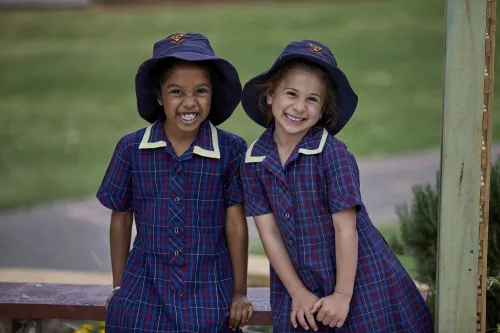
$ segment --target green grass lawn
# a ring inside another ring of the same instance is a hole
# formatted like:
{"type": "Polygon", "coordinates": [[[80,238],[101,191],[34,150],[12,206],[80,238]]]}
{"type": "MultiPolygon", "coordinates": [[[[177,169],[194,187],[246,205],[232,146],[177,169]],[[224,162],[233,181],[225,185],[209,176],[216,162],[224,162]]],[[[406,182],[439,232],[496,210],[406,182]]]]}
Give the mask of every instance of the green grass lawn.
{"type": "MultiPolygon", "coordinates": [[[[391,225],[385,225],[378,228],[384,237],[390,244],[390,240],[394,237],[398,237],[400,240],[400,231],[399,224],[393,224],[391,225]]],[[[398,258],[411,276],[414,277],[416,276],[416,262],[411,256],[403,254],[404,255],[398,255],[398,258]]],[[[261,255],[265,256],[265,253],[262,244],[260,240],[256,240],[249,243],[249,254],[254,255],[261,255]]]]}
{"type": "MultiPolygon", "coordinates": [[[[123,135],[146,125],[137,115],[134,88],[134,77],[140,63],[151,55],[153,42],[177,30],[201,32],[209,37],[217,54],[232,61],[239,71],[243,83],[256,74],[266,69],[289,41],[307,38],[318,39],[332,48],[360,98],[359,108],[353,119],[339,136],[358,157],[422,149],[439,145],[444,24],[444,2],[436,0],[397,0],[360,2],[259,4],[192,7],[186,6],[108,10],[21,12],[10,11],[0,12],[0,140],[0,211],[65,197],[73,197],[94,193],[100,182],[117,140],[123,135]]],[[[222,127],[252,141],[263,131],[239,109],[222,127]]],[[[495,126],[500,123],[495,117],[495,126]]]]}

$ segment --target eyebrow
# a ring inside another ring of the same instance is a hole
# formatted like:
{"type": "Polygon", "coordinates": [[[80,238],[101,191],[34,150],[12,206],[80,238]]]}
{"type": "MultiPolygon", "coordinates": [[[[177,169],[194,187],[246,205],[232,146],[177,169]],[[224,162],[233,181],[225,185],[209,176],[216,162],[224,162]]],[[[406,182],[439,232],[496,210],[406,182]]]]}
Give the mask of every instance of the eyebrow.
{"type": "MultiPolygon", "coordinates": [[[[298,92],[298,90],[290,87],[285,87],[285,91],[287,89],[292,90],[296,92],[298,92]]],[[[318,96],[316,97],[321,98],[321,95],[316,93],[312,93],[311,96],[318,96]]]]}
{"type": "MultiPolygon", "coordinates": [[[[181,86],[176,84],[169,84],[167,87],[167,89],[173,88],[177,88],[181,89],[185,88],[181,86]]],[[[196,86],[198,88],[202,87],[206,87],[210,88],[211,87],[210,84],[206,83],[203,83],[196,86]]]]}

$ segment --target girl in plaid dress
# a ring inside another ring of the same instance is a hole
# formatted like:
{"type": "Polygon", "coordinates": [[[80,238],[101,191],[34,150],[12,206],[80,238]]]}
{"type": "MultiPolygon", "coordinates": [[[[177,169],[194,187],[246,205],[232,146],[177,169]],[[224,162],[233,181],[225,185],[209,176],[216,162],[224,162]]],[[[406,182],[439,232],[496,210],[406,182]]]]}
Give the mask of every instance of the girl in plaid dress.
{"type": "Polygon", "coordinates": [[[138,112],[151,125],[120,138],[97,195],[98,200],[111,210],[111,255],[114,289],[107,303],[106,332],[205,332],[216,333],[238,331],[251,318],[253,310],[246,294],[246,276],[248,233],[242,204],[243,198],[238,169],[247,147],[244,140],[233,134],[219,130],[215,126],[227,120],[241,100],[241,86],[237,71],[230,63],[215,56],[208,40],[203,35],[188,33],[172,35],[154,44],[153,57],[140,66],[136,76],[136,88],[138,112]],[[137,234],[130,252],[131,227],[134,218],[137,234]]]}
{"type": "Polygon", "coordinates": [[[361,199],[358,167],[355,158],[347,149],[344,143],[334,137],[350,119],[357,105],[357,97],[344,74],[338,67],[331,51],[325,46],[315,41],[305,40],[290,43],[269,70],[250,80],[243,89],[242,105],[250,118],[267,129],[247,150],[241,173],[245,196],[245,209],[248,216],[253,216],[271,265],[271,298],[275,333],[297,332],[310,329],[322,332],[374,332],[381,333],[410,332],[431,333],[433,329],[430,313],[418,289],[382,236],[372,223],[361,199]]]}

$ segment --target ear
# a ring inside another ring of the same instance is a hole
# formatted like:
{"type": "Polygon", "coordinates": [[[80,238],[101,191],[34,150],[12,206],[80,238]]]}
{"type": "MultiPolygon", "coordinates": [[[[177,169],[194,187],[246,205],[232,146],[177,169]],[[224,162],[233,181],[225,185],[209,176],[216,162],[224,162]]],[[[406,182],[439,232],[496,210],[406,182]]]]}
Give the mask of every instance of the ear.
{"type": "Polygon", "coordinates": [[[266,95],[266,99],[267,103],[269,106],[272,105],[273,101],[273,94],[272,92],[268,92],[266,95]]]}
{"type": "Polygon", "coordinates": [[[156,92],[156,96],[157,102],[160,106],[163,106],[163,103],[161,97],[161,90],[160,92],[157,88],[156,92]]]}

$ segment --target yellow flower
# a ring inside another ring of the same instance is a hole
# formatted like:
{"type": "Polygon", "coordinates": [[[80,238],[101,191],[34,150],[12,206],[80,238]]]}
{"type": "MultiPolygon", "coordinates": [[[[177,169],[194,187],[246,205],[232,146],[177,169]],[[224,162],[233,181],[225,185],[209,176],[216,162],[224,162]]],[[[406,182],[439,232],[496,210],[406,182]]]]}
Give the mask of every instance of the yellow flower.
{"type": "Polygon", "coordinates": [[[81,325],[81,328],[88,331],[92,331],[94,329],[93,325],[88,324],[85,324],[81,325]]]}
{"type": "Polygon", "coordinates": [[[100,321],[99,324],[100,328],[104,328],[105,326],[105,321],[100,321]]]}
{"type": "Polygon", "coordinates": [[[104,327],[103,329],[102,327],[99,331],[99,333],[105,333],[104,327]]]}

